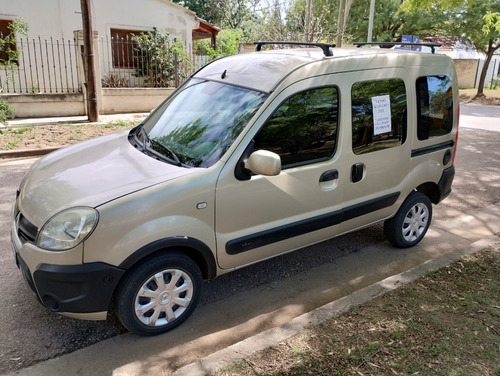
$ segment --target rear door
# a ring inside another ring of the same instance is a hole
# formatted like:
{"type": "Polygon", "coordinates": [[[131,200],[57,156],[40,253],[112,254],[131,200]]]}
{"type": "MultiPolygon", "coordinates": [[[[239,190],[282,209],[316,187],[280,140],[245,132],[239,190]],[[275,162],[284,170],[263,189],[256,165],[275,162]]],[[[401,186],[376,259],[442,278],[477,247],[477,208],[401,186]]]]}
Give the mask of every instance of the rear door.
{"type": "Polygon", "coordinates": [[[414,117],[414,108],[407,105],[412,101],[411,85],[407,71],[401,68],[386,68],[346,74],[342,82],[347,83],[344,92],[350,94],[345,98],[343,110],[349,118],[345,130],[350,133],[348,143],[343,151],[342,162],[349,170],[349,180],[343,190],[344,214],[340,232],[350,231],[393,215],[407,194],[411,155],[411,143],[408,137],[408,119],[414,117]]]}

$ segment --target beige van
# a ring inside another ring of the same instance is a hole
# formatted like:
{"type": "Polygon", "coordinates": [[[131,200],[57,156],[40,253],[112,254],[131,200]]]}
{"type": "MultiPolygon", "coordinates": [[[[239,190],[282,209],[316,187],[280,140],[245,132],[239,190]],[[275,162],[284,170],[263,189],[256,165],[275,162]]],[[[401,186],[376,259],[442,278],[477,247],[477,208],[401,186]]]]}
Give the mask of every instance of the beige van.
{"type": "MultiPolygon", "coordinates": [[[[203,280],[382,221],[387,239],[396,247],[412,247],[424,237],[432,219],[432,204],[437,204],[451,192],[458,127],[458,98],[456,74],[452,60],[444,55],[370,46],[335,49],[332,45],[315,44],[306,48],[259,51],[218,59],[196,72],[141,124],[130,130],[86,141],[49,154],[30,167],[20,186],[12,213],[12,243],[17,263],[38,300],[51,311],[82,319],[105,319],[112,302],[123,325],[130,331],[145,335],[159,334],[177,326],[189,317],[198,302],[203,280]]],[[[259,42],[258,50],[269,42],[259,42]]]]}

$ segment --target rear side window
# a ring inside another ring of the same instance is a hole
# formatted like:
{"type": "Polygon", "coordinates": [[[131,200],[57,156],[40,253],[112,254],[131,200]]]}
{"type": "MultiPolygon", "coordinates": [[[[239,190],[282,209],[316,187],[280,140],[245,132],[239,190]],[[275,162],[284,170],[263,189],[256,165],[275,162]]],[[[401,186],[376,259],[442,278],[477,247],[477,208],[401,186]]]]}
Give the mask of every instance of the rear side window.
{"type": "Polygon", "coordinates": [[[296,94],[283,102],[269,119],[255,138],[255,150],[264,149],[274,152],[280,156],[283,168],[288,168],[320,161],[331,158],[335,152],[337,135],[339,103],[338,98],[338,90],[335,86],[308,90],[296,94]]]}
{"type": "Polygon", "coordinates": [[[444,135],[452,131],[453,119],[453,103],[452,84],[450,79],[445,76],[428,76],[418,78],[416,82],[418,119],[417,134],[419,140],[425,140],[429,138],[444,135]]]}
{"type": "Polygon", "coordinates": [[[358,82],[353,85],[352,90],[352,145],[354,154],[362,154],[399,146],[404,143],[406,138],[407,116],[407,102],[405,85],[403,80],[399,79],[382,80],[358,82]]]}

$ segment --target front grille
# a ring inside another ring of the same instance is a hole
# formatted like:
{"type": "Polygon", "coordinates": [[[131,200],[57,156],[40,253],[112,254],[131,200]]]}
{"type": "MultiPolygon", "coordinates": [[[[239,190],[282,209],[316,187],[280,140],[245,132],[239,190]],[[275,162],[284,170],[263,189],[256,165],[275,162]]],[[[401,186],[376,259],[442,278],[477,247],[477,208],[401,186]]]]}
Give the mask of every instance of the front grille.
{"type": "Polygon", "coordinates": [[[18,213],[17,227],[18,235],[22,242],[25,243],[27,242],[34,243],[38,232],[38,228],[34,225],[21,214],[23,213],[18,213]]]}

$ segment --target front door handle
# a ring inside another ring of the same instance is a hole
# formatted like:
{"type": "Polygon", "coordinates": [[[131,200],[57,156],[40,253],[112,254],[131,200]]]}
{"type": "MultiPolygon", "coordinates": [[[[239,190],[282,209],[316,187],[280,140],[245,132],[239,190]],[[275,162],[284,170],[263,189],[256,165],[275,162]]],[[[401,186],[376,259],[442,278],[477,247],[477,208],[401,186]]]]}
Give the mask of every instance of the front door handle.
{"type": "Polygon", "coordinates": [[[332,181],[338,179],[338,171],[336,170],[331,170],[324,172],[321,176],[318,182],[325,182],[332,181]]]}

